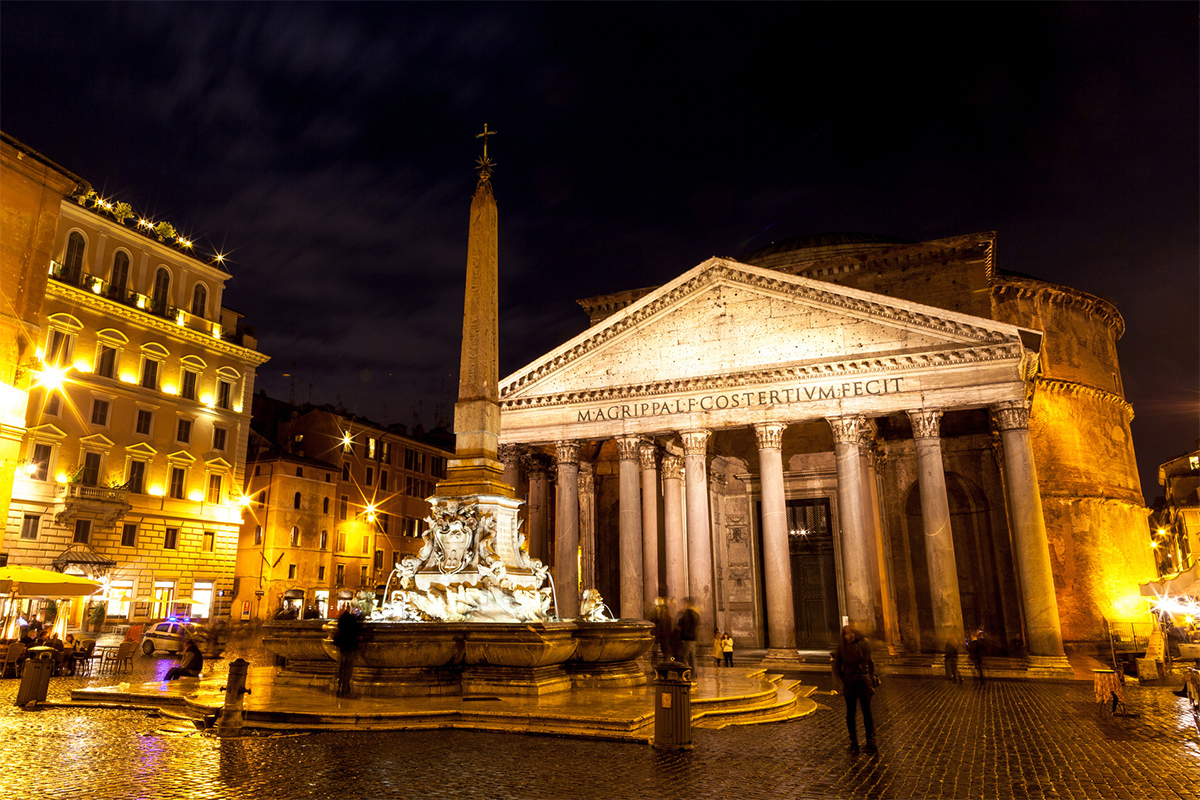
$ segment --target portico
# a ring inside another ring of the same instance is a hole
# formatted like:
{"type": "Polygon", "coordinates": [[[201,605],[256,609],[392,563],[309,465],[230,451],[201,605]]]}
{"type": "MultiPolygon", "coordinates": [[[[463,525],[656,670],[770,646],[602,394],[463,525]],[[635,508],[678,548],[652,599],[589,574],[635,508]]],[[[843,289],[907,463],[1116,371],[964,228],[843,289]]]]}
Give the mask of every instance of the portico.
{"type": "MultiPolygon", "coordinates": [[[[798,633],[809,646],[821,642],[846,619],[896,648],[936,650],[986,619],[1019,636],[1023,624],[1030,655],[1054,661],[1063,657],[1044,522],[1029,448],[1028,398],[1042,339],[1035,331],[714,257],[679,276],[501,381],[501,449],[514,448],[513,466],[556,457],[555,576],[560,609],[570,609],[580,585],[600,588],[621,617],[644,616],[661,588],[678,601],[690,595],[701,613],[702,631],[729,630],[783,658],[796,650],[798,633]],[[943,429],[950,424],[955,437],[994,438],[1012,538],[1011,552],[994,508],[981,513],[988,523],[972,530],[969,550],[961,550],[959,479],[951,473],[955,502],[948,493],[946,464],[960,456],[943,452],[943,429]],[[579,555],[579,461],[594,467],[595,552],[579,555]],[[1021,586],[971,593],[967,623],[959,585],[994,562],[1011,563],[1021,586]],[[896,525],[902,498],[917,491],[920,507],[896,525]],[[592,574],[579,575],[579,563],[595,564],[592,574]],[[898,543],[921,541],[920,553],[898,543]]],[[[531,502],[526,528],[532,545],[538,537],[538,469],[524,472],[531,502]]]]}

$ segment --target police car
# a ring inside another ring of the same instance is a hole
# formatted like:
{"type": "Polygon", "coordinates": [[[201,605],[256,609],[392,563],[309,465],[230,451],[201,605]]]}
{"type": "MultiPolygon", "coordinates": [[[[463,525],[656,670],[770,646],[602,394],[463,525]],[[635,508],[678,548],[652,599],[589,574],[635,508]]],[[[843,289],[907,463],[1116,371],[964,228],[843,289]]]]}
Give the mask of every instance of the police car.
{"type": "Polygon", "coordinates": [[[141,647],[143,653],[149,655],[157,651],[172,653],[182,652],[188,639],[193,639],[202,647],[208,636],[207,629],[200,625],[186,620],[170,619],[153,625],[143,635],[141,647]]]}

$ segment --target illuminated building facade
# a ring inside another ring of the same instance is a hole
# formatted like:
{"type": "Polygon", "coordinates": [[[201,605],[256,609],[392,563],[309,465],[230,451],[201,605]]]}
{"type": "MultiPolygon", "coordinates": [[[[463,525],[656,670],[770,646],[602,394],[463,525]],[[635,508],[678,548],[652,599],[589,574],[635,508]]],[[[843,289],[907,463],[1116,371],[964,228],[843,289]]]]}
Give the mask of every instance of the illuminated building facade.
{"type": "Polygon", "coordinates": [[[245,493],[247,505],[240,534],[234,614],[235,621],[263,621],[288,608],[302,615],[310,605],[322,616],[334,616],[339,606],[364,591],[374,594],[402,557],[419,551],[420,535],[436,482],[444,476],[451,450],[437,437],[410,436],[402,426],[387,427],[328,407],[295,407],[256,395],[253,422],[258,432],[248,460],[245,493]]]}
{"type": "Polygon", "coordinates": [[[622,616],[643,616],[658,595],[697,598],[703,622],[783,659],[800,647],[825,649],[847,618],[887,644],[894,654],[935,651],[982,628],[999,651],[1025,656],[1030,671],[1064,672],[1064,643],[1100,641],[1106,620],[1138,619],[1146,612],[1136,584],[1153,570],[1130,433],[1132,409],[1124,399],[1115,347],[1124,325],[1112,304],[1084,292],[997,270],[994,233],[985,233],[914,243],[844,233],[788,240],[736,260],[713,258],[663,286],[581,300],[593,323],[590,329],[501,380],[502,447],[509,478],[530,499],[526,522],[533,554],[559,565],[574,557],[583,565],[582,587],[596,587],[622,616]],[[544,487],[547,477],[557,480],[556,511],[545,510],[556,495],[544,487]]]}
{"type": "Polygon", "coordinates": [[[1189,570],[1200,561],[1200,450],[1196,450],[1159,465],[1158,482],[1164,493],[1158,501],[1150,521],[1155,560],[1160,577],[1189,570]]]}
{"type": "Polygon", "coordinates": [[[237,313],[221,305],[228,274],[219,257],[206,258],[168,224],[136,219],[127,205],[111,203],[85,190],[72,199],[62,199],[51,243],[37,269],[47,277],[35,335],[21,367],[31,375],[22,438],[3,545],[10,562],[81,572],[107,580],[107,617],[142,622],[180,612],[206,618],[223,612],[232,589],[245,449],[256,368],[267,360],[237,313]]]}

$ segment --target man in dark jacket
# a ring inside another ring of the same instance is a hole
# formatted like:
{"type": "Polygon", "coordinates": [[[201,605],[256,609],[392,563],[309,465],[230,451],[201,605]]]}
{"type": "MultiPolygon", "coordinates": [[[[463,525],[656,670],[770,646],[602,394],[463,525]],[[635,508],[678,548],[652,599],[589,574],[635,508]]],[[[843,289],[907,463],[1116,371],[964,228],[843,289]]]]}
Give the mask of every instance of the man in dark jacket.
{"type": "Polygon", "coordinates": [[[680,660],[690,666],[694,678],[697,671],[696,642],[700,619],[692,598],[685,598],[685,608],[679,619],[679,630],[682,652],[680,660]]]}
{"type": "Polygon", "coordinates": [[[875,733],[871,708],[871,698],[874,692],[875,670],[868,642],[850,625],[846,625],[842,632],[842,638],[834,655],[834,671],[842,684],[846,707],[846,720],[850,741],[850,751],[855,754],[859,752],[856,721],[856,704],[861,705],[866,737],[866,749],[868,753],[876,753],[875,733]]]}
{"type": "Polygon", "coordinates": [[[333,638],[334,645],[339,650],[338,669],[338,685],[337,692],[338,696],[346,696],[350,694],[352,671],[351,658],[354,651],[358,649],[361,630],[361,621],[358,614],[347,605],[338,617],[336,631],[333,638]]]}

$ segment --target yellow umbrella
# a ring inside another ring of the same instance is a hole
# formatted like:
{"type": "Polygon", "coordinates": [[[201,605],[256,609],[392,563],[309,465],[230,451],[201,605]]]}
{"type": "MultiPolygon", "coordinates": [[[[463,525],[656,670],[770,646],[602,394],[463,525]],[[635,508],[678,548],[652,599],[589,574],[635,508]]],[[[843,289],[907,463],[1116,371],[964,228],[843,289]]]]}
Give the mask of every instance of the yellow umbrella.
{"type": "Polygon", "coordinates": [[[103,587],[100,582],[81,577],[28,566],[11,565],[0,568],[0,582],[11,581],[10,592],[12,596],[53,599],[72,597],[85,597],[93,595],[103,587]]]}

